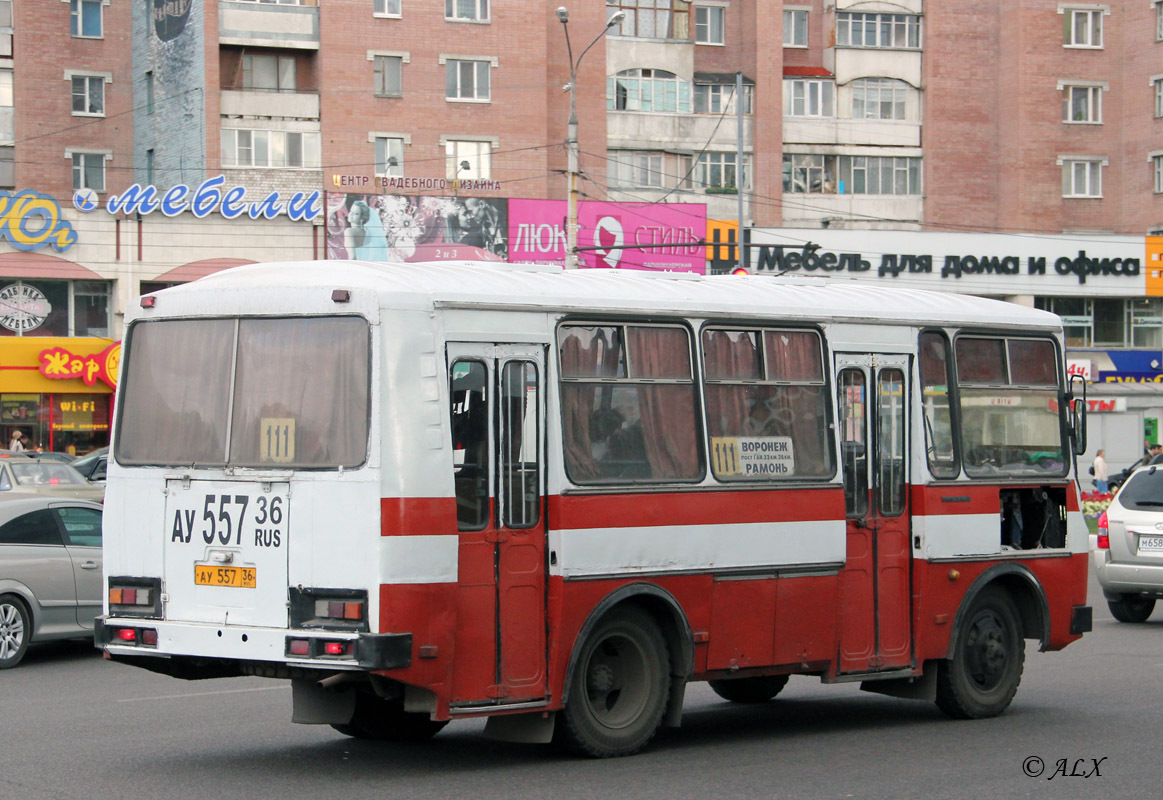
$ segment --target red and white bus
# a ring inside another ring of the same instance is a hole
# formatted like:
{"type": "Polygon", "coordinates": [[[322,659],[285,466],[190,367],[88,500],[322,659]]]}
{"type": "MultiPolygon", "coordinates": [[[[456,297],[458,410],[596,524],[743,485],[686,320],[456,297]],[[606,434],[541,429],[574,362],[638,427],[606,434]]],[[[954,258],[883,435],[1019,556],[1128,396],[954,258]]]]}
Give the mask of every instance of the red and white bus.
{"type": "Polygon", "coordinates": [[[526,741],[559,739],[595,757],[625,755],[643,748],[661,725],[679,725],[686,684],[702,680],[731,702],[767,701],[796,673],[935,702],[952,717],[992,717],[1010,705],[1022,674],[1025,638],[1058,651],[1091,628],[1086,596],[1088,538],[1074,483],[1073,459],[1083,437],[1068,400],[1060,320],[1052,314],[985,299],[820,280],[644,274],[485,263],[380,264],[328,262],[246,265],[146,297],[129,313],[105,505],[105,607],[95,633],[108,658],[187,679],[247,675],[291,680],[294,722],[324,723],[359,738],[412,739],[431,736],[450,720],[487,716],[490,735],[526,741]]]}

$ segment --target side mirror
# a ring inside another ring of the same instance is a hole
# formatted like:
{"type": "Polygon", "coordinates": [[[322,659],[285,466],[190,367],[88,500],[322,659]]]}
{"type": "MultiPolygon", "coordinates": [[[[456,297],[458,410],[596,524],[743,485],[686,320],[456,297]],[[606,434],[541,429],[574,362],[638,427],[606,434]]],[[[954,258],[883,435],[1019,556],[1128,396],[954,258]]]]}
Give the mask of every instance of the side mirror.
{"type": "Polygon", "coordinates": [[[1087,422],[1086,418],[1087,400],[1087,383],[1084,377],[1080,375],[1073,375],[1069,377],[1068,391],[1065,396],[1069,411],[1070,436],[1072,443],[1072,450],[1075,455],[1083,455],[1087,448],[1087,422]]]}

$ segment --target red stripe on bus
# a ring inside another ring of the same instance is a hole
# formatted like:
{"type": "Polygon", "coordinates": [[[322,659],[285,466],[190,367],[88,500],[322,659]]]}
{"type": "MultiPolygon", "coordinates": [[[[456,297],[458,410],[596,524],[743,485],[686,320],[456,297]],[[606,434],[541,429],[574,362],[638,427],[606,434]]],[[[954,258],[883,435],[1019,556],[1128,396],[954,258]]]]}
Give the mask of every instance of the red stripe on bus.
{"type": "Polygon", "coordinates": [[[381,498],[381,535],[410,535],[457,534],[456,509],[456,499],[450,498],[381,498]]]}
{"type": "Polygon", "coordinates": [[[551,528],[568,530],[602,528],[753,523],[773,521],[794,522],[825,520],[843,520],[845,516],[843,492],[840,487],[821,489],[787,489],[760,491],[710,491],[554,496],[549,498],[549,518],[551,528]]]}

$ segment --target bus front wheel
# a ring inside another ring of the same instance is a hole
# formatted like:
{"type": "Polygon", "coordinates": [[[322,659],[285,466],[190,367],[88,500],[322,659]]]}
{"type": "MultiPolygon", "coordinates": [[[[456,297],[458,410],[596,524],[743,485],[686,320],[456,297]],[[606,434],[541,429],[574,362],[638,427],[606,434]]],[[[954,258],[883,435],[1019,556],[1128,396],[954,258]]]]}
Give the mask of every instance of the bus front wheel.
{"type": "Polygon", "coordinates": [[[1018,612],[1010,596],[999,588],[991,587],[983,590],[973,601],[958,632],[951,658],[940,662],[938,666],[936,703],[942,711],[952,717],[966,719],[984,718],[998,715],[1011,703],[1021,679],[1024,662],[1024,645],[1018,612]]]}
{"type": "Polygon", "coordinates": [[[345,724],[332,724],[333,728],[343,734],[354,738],[402,742],[428,740],[446,725],[447,721],[432,721],[427,713],[405,712],[402,700],[381,698],[370,691],[357,690],[354,714],[350,722],[345,724]]]}
{"type": "Polygon", "coordinates": [[[666,707],[669,687],[669,660],[666,642],[654,621],[646,612],[636,608],[626,608],[613,612],[601,621],[583,643],[571,681],[569,699],[559,718],[558,734],[563,743],[577,752],[600,758],[630,755],[642,749],[656,733],[666,707]]]}

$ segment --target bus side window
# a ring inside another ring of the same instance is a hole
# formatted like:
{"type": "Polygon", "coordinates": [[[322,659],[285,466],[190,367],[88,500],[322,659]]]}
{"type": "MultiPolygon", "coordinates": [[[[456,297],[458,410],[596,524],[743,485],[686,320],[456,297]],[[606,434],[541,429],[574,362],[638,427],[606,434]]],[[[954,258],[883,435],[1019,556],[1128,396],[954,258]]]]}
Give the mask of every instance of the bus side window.
{"type": "Polygon", "coordinates": [[[838,383],[838,414],[841,433],[841,457],[845,492],[846,514],[849,518],[864,517],[868,513],[867,432],[867,412],[865,379],[862,370],[849,368],[840,373],[838,383]]]}
{"type": "Polygon", "coordinates": [[[454,477],[458,530],[481,530],[487,525],[489,511],[488,426],[487,369],[480,361],[456,361],[452,368],[451,407],[451,421],[454,477]]]}

